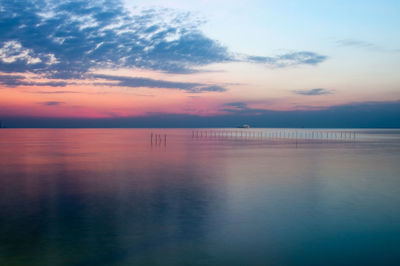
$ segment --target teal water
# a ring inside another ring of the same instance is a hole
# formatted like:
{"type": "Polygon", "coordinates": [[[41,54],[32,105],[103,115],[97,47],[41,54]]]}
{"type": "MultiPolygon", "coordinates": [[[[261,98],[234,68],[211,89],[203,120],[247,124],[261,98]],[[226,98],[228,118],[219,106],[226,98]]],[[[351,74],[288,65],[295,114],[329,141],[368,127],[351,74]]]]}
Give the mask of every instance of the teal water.
{"type": "Polygon", "coordinates": [[[339,139],[341,130],[332,131],[332,139],[320,138],[293,138],[295,130],[285,130],[287,138],[266,137],[271,130],[259,129],[251,132],[264,133],[245,137],[238,135],[195,137],[190,129],[0,129],[0,265],[400,265],[400,130],[359,130],[355,139],[339,139]],[[150,142],[150,133],[161,135],[161,140],[150,142]]]}

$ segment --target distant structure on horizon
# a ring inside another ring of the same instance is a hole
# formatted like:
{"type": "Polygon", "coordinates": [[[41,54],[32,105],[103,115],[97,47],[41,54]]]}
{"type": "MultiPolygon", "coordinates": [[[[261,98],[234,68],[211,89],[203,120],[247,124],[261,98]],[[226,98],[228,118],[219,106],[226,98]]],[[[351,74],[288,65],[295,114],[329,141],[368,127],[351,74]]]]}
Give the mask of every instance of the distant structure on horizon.
{"type": "Polygon", "coordinates": [[[236,127],[239,128],[250,128],[250,125],[247,124],[243,124],[243,125],[236,127]]]}

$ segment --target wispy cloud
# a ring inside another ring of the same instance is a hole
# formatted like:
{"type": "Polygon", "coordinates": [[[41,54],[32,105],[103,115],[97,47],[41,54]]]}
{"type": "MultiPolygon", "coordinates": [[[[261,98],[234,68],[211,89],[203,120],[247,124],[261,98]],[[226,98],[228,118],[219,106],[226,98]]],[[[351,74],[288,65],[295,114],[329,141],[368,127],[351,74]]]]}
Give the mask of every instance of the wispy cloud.
{"type": "Polygon", "coordinates": [[[367,48],[377,48],[378,46],[372,43],[360,40],[352,39],[343,39],[338,41],[337,40],[337,44],[341,46],[351,46],[367,48]]]}
{"type": "Polygon", "coordinates": [[[243,102],[232,102],[224,104],[224,106],[229,107],[233,107],[233,108],[242,110],[247,108],[247,103],[243,102]]]}
{"type": "Polygon", "coordinates": [[[301,51],[299,52],[293,52],[279,55],[274,57],[252,56],[247,56],[245,60],[255,63],[260,63],[275,67],[285,67],[301,65],[316,65],[323,62],[327,59],[327,56],[321,55],[314,52],[306,51],[301,51]]]}
{"type": "Polygon", "coordinates": [[[379,45],[374,43],[361,40],[353,39],[343,39],[336,42],[337,45],[343,47],[350,47],[368,50],[378,52],[389,52],[398,53],[400,50],[398,49],[388,49],[379,45]]]}
{"type": "Polygon", "coordinates": [[[63,81],[58,81],[38,82],[26,80],[24,76],[20,75],[4,75],[0,74],[0,85],[7,86],[7,87],[28,86],[38,86],[59,87],[64,87],[68,85],[69,84],[73,84],[63,81]]]}
{"type": "Polygon", "coordinates": [[[34,91],[30,93],[43,94],[78,94],[81,92],[73,91],[34,91]]]}
{"type": "Polygon", "coordinates": [[[209,85],[201,83],[181,82],[175,82],[162,80],[158,80],[147,78],[135,77],[117,76],[109,75],[97,74],[91,77],[98,79],[103,79],[109,81],[117,81],[115,82],[96,82],[93,84],[98,85],[106,86],[131,87],[135,88],[138,87],[157,88],[166,89],[176,89],[181,90],[192,93],[211,92],[223,92],[227,90],[226,88],[220,86],[214,85],[209,85]]]}
{"type": "Polygon", "coordinates": [[[47,106],[55,106],[59,105],[64,104],[64,102],[56,101],[47,101],[45,102],[40,102],[39,104],[47,106]]]}
{"type": "Polygon", "coordinates": [[[302,90],[294,90],[293,93],[301,95],[310,96],[323,95],[332,94],[333,92],[334,91],[323,88],[314,88],[316,89],[302,90]]]}
{"type": "Polygon", "coordinates": [[[248,115],[259,115],[263,113],[268,110],[248,107],[248,103],[244,102],[229,102],[231,103],[227,103],[223,104],[221,109],[219,110],[226,113],[241,115],[239,116],[248,115]]]}

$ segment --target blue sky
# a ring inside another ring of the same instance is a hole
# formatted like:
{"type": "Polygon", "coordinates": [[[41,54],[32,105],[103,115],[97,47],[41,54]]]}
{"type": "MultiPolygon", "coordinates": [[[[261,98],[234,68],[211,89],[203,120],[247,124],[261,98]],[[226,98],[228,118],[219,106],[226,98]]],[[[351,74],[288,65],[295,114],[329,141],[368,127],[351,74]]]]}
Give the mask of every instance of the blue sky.
{"type": "Polygon", "coordinates": [[[337,40],[352,39],[372,43],[387,49],[398,49],[399,37],[397,33],[399,24],[398,12],[400,8],[400,3],[395,1],[270,1],[151,1],[127,1],[127,5],[132,6],[146,7],[151,6],[157,7],[161,6],[183,11],[188,11],[203,18],[207,21],[202,27],[206,34],[228,45],[233,50],[244,53],[270,53],[275,50],[286,49],[312,49],[331,50],[337,40]]]}

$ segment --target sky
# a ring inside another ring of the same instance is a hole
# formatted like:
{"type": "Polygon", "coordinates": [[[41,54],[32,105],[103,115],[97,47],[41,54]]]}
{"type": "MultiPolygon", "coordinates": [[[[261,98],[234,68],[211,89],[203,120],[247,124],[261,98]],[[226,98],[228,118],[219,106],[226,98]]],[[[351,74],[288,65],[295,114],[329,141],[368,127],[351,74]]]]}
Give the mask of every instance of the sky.
{"type": "Polygon", "coordinates": [[[399,1],[308,1],[284,0],[280,1],[204,0],[138,0],[66,1],[44,0],[0,0],[0,119],[8,127],[84,127],[88,125],[99,127],[204,127],[233,126],[251,122],[251,126],[328,127],[400,127],[400,34],[399,1]]]}

